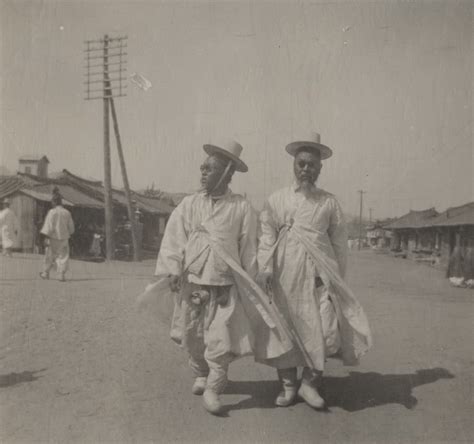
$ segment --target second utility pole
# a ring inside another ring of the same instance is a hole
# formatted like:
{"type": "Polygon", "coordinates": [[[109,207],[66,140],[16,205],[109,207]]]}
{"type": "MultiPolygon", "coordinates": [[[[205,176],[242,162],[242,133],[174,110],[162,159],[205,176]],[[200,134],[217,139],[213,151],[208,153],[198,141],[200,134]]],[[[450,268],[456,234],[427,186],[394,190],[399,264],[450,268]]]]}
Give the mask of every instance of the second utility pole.
{"type": "Polygon", "coordinates": [[[367,193],[366,192],[362,190],[359,190],[358,193],[360,193],[360,204],[359,223],[359,233],[358,246],[358,250],[362,249],[361,248],[362,236],[362,221],[363,201],[363,194],[367,193]]]}

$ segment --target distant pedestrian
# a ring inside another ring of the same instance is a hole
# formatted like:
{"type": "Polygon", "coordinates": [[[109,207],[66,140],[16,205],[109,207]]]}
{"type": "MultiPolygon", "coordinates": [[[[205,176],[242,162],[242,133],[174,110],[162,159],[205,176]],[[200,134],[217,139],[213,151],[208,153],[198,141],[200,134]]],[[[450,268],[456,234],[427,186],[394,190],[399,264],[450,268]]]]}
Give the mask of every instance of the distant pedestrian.
{"type": "Polygon", "coordinates": [[[69,238],[74,232],[74,223],[70,212],[62,206],[62,196],[57,192],[53,192],[52,203],[53,208],[47,214],[41,233],[47,237],[48,244],[46,248],[44,260],[44,267],[39,276],[43,279],[49,279],[49,272],[55,263],[60,277],[60,281],[65,282],[65,274],[68,268],[69,256],[69,238]]]}
{"type": "Polygon", "coordinates": [[[18,231],[18,221],[14,213],[10,208],[10,203],[9,199],[5,198],[3,202],[3,208],[0,212],[0,235],[2,242],[3,255],[10,257],[12,256],[11,250],[14,244],[14,241],[18,231]]]}

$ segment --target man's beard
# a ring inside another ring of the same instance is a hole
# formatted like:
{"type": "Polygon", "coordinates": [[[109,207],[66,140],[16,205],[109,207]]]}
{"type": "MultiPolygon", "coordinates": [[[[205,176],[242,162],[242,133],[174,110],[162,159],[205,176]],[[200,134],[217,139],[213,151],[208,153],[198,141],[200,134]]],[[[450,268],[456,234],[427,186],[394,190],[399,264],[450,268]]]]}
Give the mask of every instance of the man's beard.
{"type": "Polygon", "coordinates": [[[297,184],[298,182],[299,188],[303,191],[311,191],[315,185],[318,176],[314,177],[316,178],[311,178],[297,179],[297,184]]]}

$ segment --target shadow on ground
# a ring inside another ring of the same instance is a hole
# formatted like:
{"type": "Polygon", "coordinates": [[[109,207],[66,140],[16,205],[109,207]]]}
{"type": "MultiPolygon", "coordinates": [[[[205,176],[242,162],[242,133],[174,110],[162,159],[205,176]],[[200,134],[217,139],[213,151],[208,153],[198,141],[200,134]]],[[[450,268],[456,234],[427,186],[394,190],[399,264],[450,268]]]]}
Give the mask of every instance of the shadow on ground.
{"type": "Polygon", "coordinates": [[[36,374],[44,371],[47,369],[41,369],[36,371],[25,371],[18,373],[13,372],[8,374],[0,375],[0,388],[4,388],[9,387],[26,382],[31,382],[35,381],[41,377],[42,375],[36,376],[36,374]]]}
{"type": "MultiPolygon", "coordinates": [[[[363,373],[359,372],[350,372],[348,376],[342,377],[324,377],[324,386],[321,392],[326,401],[328,408],[338,407],[350,412],[358,411],[387,404],[398,404],[412,410],[418,402],[412,391],[419,386],[432,383],[442,379],[451,379],[456,377],[444,368],[421,369],[414,373],[406,374],[382,374],[374,372],[363,373]]],[[[251,397],[227,408],[228,411],[255,408],[274,408],[273,402],[279,390],[279,385],[277,381],[230,381],[224,393],[229,394],[251,395],[251,397]]]]}

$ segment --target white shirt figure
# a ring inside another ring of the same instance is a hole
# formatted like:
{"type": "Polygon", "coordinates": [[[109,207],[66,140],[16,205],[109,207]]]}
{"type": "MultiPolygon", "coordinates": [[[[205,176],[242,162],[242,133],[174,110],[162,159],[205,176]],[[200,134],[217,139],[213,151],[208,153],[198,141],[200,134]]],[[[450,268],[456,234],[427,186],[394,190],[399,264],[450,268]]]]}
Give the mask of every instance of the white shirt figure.
{"type": "Polygon", "coordinates": [[[7,207],[0,211],[0,225],[2,245],[3,250],[5,253],[9,253],[9,251],[13,246],[16,238],[15,234],[18,228],[18,221],[13,211],[8,207],[7,207]]]}
{"type": "Polygon", "coordinates": [[[68,269],[69,259],[69,238],[74,232],[74,223],[70,212],[58,202],[47,214],[41,233],[47,237],[49,241],[45,253],[43,270],[40,274],[41,278],[45,279],[49,279],[49,273],[52,267],[56,264],[57,270],[60,275],[60,280],[65,282],[65,274],[68,269]]]}
{"type": "Polygon", "coordinates": [[[47,214],[44,224],[40,232],[51,239],[62,240],[68,240],[74,232],[74,223],[70,212],[61,205],[58,205],[50,210],[47,214]]]}

